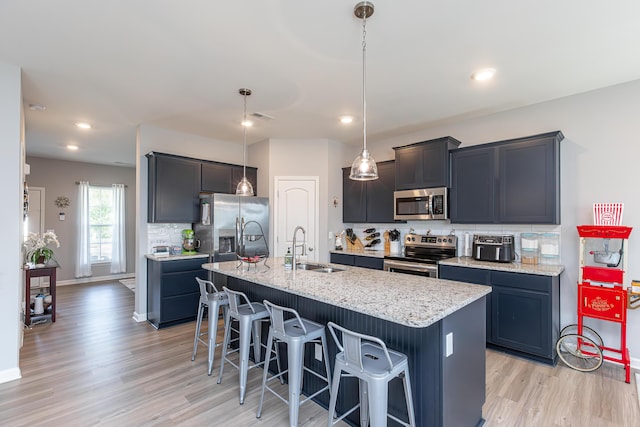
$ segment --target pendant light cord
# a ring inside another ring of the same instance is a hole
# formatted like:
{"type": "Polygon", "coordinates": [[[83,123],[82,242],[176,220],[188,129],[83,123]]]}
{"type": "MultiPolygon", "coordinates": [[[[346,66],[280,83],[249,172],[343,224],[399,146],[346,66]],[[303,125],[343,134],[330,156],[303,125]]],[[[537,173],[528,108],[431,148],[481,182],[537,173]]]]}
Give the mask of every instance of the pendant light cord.
{"type": "Polygon", "coordinates": [[[366,94],[366,18],[366,13],[362,21],[363,30],[362,43],[362,48],[363,66],[362,70],[363,76],[363,85],[362,89],[363,93],[363,148],[365,153],[367,149],[367,135],[366,94]]]}
{"type": "Polygon", "coordinates": [[[243,119],[243,178],[246,177],[246,129],[247,125],[246,108],[246,101],[247,93],[245,92],[243,96],[244,104],[243,112],[244,110],[243,119]]]}

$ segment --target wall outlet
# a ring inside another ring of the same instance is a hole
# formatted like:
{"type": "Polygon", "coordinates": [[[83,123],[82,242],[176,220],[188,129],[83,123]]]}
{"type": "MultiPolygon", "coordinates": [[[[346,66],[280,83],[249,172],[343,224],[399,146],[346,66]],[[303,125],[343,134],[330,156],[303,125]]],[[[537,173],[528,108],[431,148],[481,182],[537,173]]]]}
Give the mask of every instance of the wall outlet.
{"type": "Polygon", "coordinates": [[[315,343],[315,359],[318,361],[322,361],[323,355],[322,346],[323,345],[315,343]]]}
{"type": "Polygon", "coordinates": [[[453,353],[453,332],[451,332],[446,335],[446,346],[445,344],[446,352],[445,357],[450,357],[453,353]]]}

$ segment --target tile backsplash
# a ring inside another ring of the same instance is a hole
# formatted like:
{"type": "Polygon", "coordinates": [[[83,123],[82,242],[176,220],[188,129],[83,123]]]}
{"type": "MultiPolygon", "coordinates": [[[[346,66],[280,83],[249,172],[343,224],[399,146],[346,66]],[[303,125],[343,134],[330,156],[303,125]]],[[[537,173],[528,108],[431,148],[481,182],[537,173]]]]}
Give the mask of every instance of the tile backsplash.
{"type": "MultiPolygon", "coordinates": [[[[445,221],[411,221],[406,223],[392,224],[344,224],[345,228],[352,228],[357,236],[366,244],[364,240],[365,235],[364,230],[371,228],[375,228],[382,236],[384,231],[396,229],[400,232],[401,236],[400,240],[403,244],[405,234],[413,231],[418,234],[426,234],[429,232],[436,235],[442,235],[453,234],[457,236],[458,240],[457,252],[459,256],[464,255],[465,233],[469,233],[472,243],[474,234],[509,234],[514,235],[515,241],[515,248],[518,260],[521,252],[521,241],[520,237],[522,233],[552,233],[557,234],[557,239],[561,246],[560,237],[561,225],[541,225],[477,224],[451,224],[445,221]]],[[[380,250],[384,250],[384,242],[374,246],[372,249],[380,250]]]]}
{"type": "Polygon", "coordinates": [[[170,224],[149,223],[147,227],[148,245],[148,253],[154,253],[153,247],[158,246],[168,246],[170,247],[182,245],[182,230],[192,228],[192,224],[168,223],[170,224]]]}

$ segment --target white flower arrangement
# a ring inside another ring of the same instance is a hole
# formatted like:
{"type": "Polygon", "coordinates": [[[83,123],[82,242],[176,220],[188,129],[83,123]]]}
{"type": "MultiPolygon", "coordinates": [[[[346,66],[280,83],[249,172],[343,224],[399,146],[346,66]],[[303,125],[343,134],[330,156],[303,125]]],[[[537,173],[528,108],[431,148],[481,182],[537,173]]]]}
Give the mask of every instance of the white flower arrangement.
{"type": "Polygon", "coordinates": [[[40,258],[44,258],[45,263],[52,259],[55,259],[53,250],[47,246],[55,244],[58,249],[61,246],[56,235],[54,232],[49,231],[44,233],[41,238],[37,233],[29,233],[27,238],[24,243],[25,255],[26,261],[36,264],[40,258]]]}

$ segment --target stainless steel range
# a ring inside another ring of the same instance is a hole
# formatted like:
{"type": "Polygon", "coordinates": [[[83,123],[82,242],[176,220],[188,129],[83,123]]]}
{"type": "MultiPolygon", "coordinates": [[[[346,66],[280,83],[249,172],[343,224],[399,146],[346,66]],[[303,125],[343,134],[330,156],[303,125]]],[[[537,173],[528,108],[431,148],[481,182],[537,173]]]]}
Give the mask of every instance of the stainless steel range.
{"type": "Polygon", "coordinates": [[[457,256],[457,237],[454,235],[432,235],[406,234],[404,241],[405,245],[404,256],[400,255],[396,256],[385,256],[384,263],[384,271],[397,272],[438,278],[438,261],[457,256]]]}

